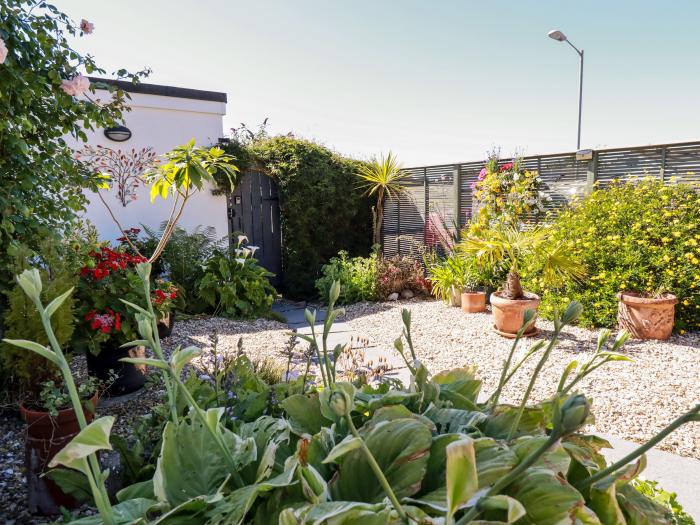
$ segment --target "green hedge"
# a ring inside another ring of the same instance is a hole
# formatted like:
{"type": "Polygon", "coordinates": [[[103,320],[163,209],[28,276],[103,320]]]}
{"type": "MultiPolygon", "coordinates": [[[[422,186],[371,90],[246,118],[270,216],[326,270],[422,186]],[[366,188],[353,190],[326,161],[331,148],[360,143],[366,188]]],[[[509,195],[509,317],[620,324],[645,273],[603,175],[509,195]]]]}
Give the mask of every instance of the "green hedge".
{"type": "Polygon", "coordinates": [[[560,213],[551,226],[553,238],[568,242],[569,254],[581,260],[586,265],[587,277],[580,283],[570,283],[556,294],[543,288],[537,274],[525,277],[527,288],[544,294],[541,309],[545,315],[551,315],[555,299],[564,304],[571,300],[578,300],[585,306],[580,322],[588,326],[616,326],[617,302],[616,293],[624,290],[651,293],[670,291],[678,297],[679,302],[676,309],[676,331],[700,330],[700,194],[697,186],[686,184],[665,184],[658,180],[646,178],[623,182],[617,182],[597,190],[560,213]]]}
{"type": "Polygon", "coordinates": [[[287,296],[301,298],[316,297],[314,282],[321,276],[321,267],[340,251],[345,250],[351,256],[369,253],[371,241],[371,205],[357,186],[356,172],[358,161],[342,157],[323,146],[310,141],[285,136],[264,139],[249,146],[249,150],[258,164],[277,180],[279,186],[283,248],[283,288],[287,296]]]}

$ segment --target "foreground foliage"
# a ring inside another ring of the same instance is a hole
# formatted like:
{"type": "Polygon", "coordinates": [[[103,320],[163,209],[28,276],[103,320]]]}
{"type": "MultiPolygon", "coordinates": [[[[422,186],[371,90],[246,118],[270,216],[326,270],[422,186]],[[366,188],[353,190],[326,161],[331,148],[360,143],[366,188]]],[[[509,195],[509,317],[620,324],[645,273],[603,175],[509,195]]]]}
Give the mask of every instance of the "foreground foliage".
{"type": "MultiPolygon", "coordinates": [[[[166,358],[157,335],[155,314],[149,300],[142,306],[132,303],[142,339],[132,343],[149,347],[154,357],[124,359],[159,370],[167,393],[158,458],[152,469],[145,468],[143,478],[119,491],[115,506],[106,499],[105,482],[110,473],[100,469],[95,452],[112,448],[109,437],[114,417],[100,417],[88,426],[81,420],[81,433],[53,458],[51,466],[63,466],[84,474],[100,514],[73,521],[82,524],[206,524],[396,524],[403,523],[481,525],[492,523],[623,525],[672,523],[670,511],[638,492],[630,483],[646,466],[643,453],[685,422],[700,421],[700,404],[677,419],[650,441],[613,465],[607,465],[599,450],[610,445],[601,438],[580,432],[582,426],[591,421],[589,400],[574,390],[579,381],[609,360],[627,359],[617,352],[627,339],[624,333],[611,342],[609,332],[601,331],[596,352],[589,362],[568,367],[549,400],[531,405],[528,396],[563,327],[581,315],[580,305],[573,302],[555,322],[552,340],[537,342],[520,362],[513,361],[518,339],[506,359],[497,390],[485,401],[480,399],[481,384],[474,367],[467,366],[432,375],[417,358],[412,342],[410,311],[403,310],[404,331],[394,344],[412,373],[411,387],[342,383],[337,365],[341,349],[326,346],[331,327],[341,310],[333,308],[341,291],[337,282],[330,289],[328,314],[318,338],[304,335],[321,375],[318,387],[301,380],[271,386],[255,376],[242,354],[234,360],[240,382],[230,392],[238,402],[220,407],[219,394],[208,395],[212,385],[182,378],[185,366],[202,356],[198,347],[179,348],[166,358]],[[527,358],[537,355],[540,360],[518,407],[498,403],[502,388],[527,358]],[[241,405],[249,407],[245,412],[234,410],[241,405]]],[[[61,349],[51,337],[50,316],[71,291],[44,308],[40,299],[41,281],[37,271],[26,271],[18,280],[37,308],[52,342],[51,349],[28,341],[7,342],[38,353],[59,366],[72,393],[76,390],[61,349]]],[[[144,286],[144,297],[149,298],[150,264],[137,267],[144,286]]],[[[315,311],[306,311],[309,324],[315,327],[315,311]]]]}

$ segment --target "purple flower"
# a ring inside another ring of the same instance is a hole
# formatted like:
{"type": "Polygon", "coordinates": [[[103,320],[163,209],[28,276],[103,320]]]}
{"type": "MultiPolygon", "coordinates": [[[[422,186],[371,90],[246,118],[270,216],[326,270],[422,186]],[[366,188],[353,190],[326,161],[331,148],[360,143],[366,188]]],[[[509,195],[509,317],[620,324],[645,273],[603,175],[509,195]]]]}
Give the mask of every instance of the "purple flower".
{"type": "Polygon", "coordinates": [[[486,168],[482,168],[480,172],[479,171],[478,179],[479,181],[484,180],[487,174],[487,172],[486,168]]]}

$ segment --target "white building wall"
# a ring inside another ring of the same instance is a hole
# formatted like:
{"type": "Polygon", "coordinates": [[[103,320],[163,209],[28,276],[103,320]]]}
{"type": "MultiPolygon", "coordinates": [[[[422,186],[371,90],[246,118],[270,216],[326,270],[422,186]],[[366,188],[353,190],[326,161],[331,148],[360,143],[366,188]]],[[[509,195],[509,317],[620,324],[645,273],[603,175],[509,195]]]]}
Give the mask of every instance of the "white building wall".
{"type": "MultiPolygon", "coordinates": [[[[138,93],[131,93],[130,111],[125,113],[124,125],[132,131],[131,139],[123,142],[115,142],[108,139],[101,129],[88,133],[88,144],[124,151],[151,147],[160,155],[194,138],[198,146],[210,146],[223,136],[223,118],[227,103],[138,93]]],[[[136,199],[124,206],[116,196],[116,189],[100,191],[124,229],[144,224],[157,229],[161,222],[168,219],[174,202],[172,196],[165,200],[159,198],[151,204],[148,187],[141,185],[136,191],[136,199]]],[[[211,188],[207,187],[190,198],[178,224],[189,231],[198,225],[213,226],[220,238],[228,234],[226,197],[211,195],[211,188]]],[[[118,228],[111,218],[105,206],[95,194],[88,192],[89,203],[85,217],[98,228],[101,239],[112,241],[121,236],[118,228]]],[[[110,96],[107,92],[98,90],[98,99],[110,96]]],[[[79,150],[85,145],[73,140],[73,147],[79,150]]]]}

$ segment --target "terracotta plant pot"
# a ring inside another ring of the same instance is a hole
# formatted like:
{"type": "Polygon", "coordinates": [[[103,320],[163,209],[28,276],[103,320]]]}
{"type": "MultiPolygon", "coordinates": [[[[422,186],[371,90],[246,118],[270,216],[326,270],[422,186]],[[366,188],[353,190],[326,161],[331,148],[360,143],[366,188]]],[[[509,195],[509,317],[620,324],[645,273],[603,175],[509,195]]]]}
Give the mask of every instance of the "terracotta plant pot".
{"type": "MultiPolygon", "coordinates": [[[[533,310],[536,312],[540,302],[540,297],[535,294],[525,292],[525,298],[515,300],[502,297],[499,291],[491,294],[490,299],[494,320],[494,331],[500,335],[510,338],[514,338],[522,326],[524,321],[524,314],[526,310],[533,310]]],[[[539,332],[535,325],[537,316],[535,315],[529,325],[529,327],[524,334],[525,337],[537,335],[539,332]]]]}
{"type": "Polygon", "coordinates": [[[475,313],[484,312],[486,307],[486,296],[485,292],[477,291],[471,292],[463,292],[461,295],[461,308],[464,313],[475,313]]]}
{"type": "MultiPolygon", "coordinates": [[[[80,430],[79,425],[75,411],[71,408],[59,410],[57,416],[51,416],[47,411],[33,410],[20,403],[20,414],[23,420],[28,423],[25,440],[25,463],[27,479],[28,507],[30,512],[51,515],[59,513],[61,506],[69,509],[78,507],[79,503],[71,496],[63,492],[51,479],[41,476],[48,470],[48,465],[51,460],[80,430]]],[[[84,407],[85,417],[88,423],[92,421],[94,413],[84,407]]],[[[91,400],[93,407],[97,405],[98,397],[96,393],[91,400]]]]}
{"type": "Polygon", "coordinates": [[[627,330],[633,338],[665,340],[671,336],[675,318],[675,306],[678,301],[675,295],[669,293],[656,298],[650,297],[634,292],[620,292],[617,296],[619,300],[618,307],[618,328],[627,330]]]}
{"type": "Polygon", "coordinates": [[[453,287],[451,291],[450,300],[450,302],[451,306],[456,307],[460,307],[461,303],[461,295],[459,291],[455,288],[453,287]]]}

